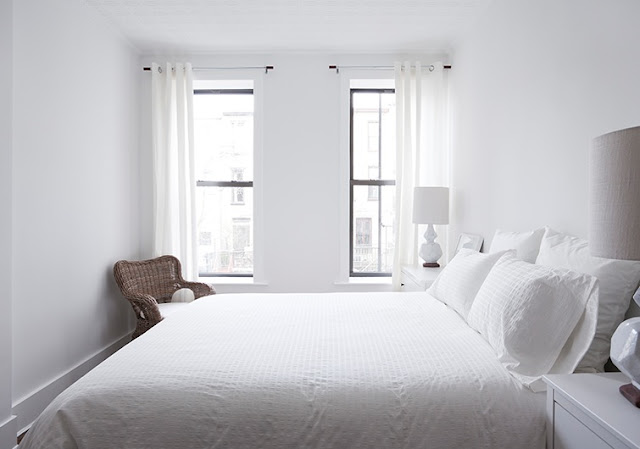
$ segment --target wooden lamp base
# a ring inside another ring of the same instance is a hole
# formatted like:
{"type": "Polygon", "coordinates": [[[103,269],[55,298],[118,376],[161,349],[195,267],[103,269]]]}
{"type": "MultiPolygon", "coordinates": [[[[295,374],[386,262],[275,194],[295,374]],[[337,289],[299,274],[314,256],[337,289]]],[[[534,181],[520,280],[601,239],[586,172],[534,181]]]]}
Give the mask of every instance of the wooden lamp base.
{"type": "Polygon", "coordinates": [[[429,263],[425,262],[424,264],[423,262],[423,267],[433,268],[437,268],[441,266],[437,263],[429,263]]]}
{"type": "Polygon", "coordinates": [[[633,384],[629,383],[621,386],[619,388],[620,393],[630,402],[637,407],[640,408],[640,391],[633,384]]]}

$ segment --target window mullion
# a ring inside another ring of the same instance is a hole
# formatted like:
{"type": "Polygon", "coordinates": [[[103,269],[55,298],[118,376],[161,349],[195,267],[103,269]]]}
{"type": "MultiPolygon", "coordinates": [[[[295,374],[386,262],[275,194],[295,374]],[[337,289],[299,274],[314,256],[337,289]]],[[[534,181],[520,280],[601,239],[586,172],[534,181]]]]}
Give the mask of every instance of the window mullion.
{"type": "Polygon", "coordinates": [[[253,181],[204,181],[200,180],[195,184],[199,187],[253,187],[253,181]]]}

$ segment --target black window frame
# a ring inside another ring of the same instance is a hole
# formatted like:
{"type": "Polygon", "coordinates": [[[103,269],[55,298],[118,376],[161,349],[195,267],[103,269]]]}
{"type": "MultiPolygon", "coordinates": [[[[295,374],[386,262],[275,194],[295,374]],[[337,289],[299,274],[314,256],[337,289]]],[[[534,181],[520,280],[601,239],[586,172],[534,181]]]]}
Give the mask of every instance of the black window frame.
{"type": "Polygon", "coordinates": [[[378,191],[378,227],[381,228],[382,216],[382,211],[381,190],[383,186],[396,185],[395,180],[385,179],[381,179],[382,169],[382,109],[381,105],[382,95],[379,96],[378,115],[378,161],[379,179],[354,179],[354,134],[353,130],[354,122],[354,117],[353,96],[357,93],[395,94],[395,88],[350,88],[350,115],[349,134],[350,164],[349,168],[350,172],[349,199],[349,277],[391,277],[393,273],[380,271],[382,256],[382,249],[381,245],[382,233],[378,229],[378,240],[377,244],[378,252],[378,271],[373,272],[354,272],[353,266],[354,258],[354,250],[356,246],[354,240],[354,186],[363,186],[376,187],[378,191]]]}
{"type": "MultiPolygon", "coordinates": [[[[248,187],[253,188],[253,181],[239,181],[233,180],[223,181],[197,180],[196,187],[226,187],[239,188],[248,187]]],[[[231,89],[194,89],[194,95],[254,95],[254,89],[231,89]]],[[[199,277],[253,277],[255,273],[231,273],[209,272],[199,272],[199,277]]]]}

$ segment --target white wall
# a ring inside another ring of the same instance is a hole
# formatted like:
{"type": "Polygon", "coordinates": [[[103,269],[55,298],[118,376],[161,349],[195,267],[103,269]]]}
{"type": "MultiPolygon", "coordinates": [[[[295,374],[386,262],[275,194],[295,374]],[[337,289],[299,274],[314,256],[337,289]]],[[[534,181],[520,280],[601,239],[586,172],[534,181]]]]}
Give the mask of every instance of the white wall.
{"type": "MultiPolygon", "coordinates": [[[[262,228],[264,243],[262,254],[254,257],[261,260],[266,285],[225,285],[218,279],[210,279],[219,292],[242,291],[288,292],[293,291],[317,292],[354,289],[389,289],[391,285],[347,285],[348,263],[344,260],[348,253],[348,203],[343,201],[348,193],[348,162],[349,158],[348,135],[345,131],[348,126],[349,103],[342,102],[348,92],[348,77],[393,78],[393,70],[383,71],[368,70],[364,73],[346,69],[337,74],[328,68],[329,64],[348,65],[393,65],[394,61],[407,59],[408,55],[332,55],[306,54],[184,56],[177,58],[170,56],[143,57],[143,62],[190,61],[196,67],[252,66],[273,65],[276,69],[265,75],[258,71],[261,85],[263,118],[261,175],[263,207],[262,228]]],[[[142,147],[143,185],[150,186],[151,164],[150,143],[147,138],[142,147]]],[[[149,104],[148,92],[151,77],[148,72],[144,74],[143,107],[149,104]]],[[[142,235],[149,235],[151,225],[149,208],[142,223],[142,235]]],[[[211,72],[208,76],[234,78],[238,71],[211,72]]],[[[421,55],[420,60],[427,62],[446,59],[444,55],[421,55]]],[[[152,196],[150,188],[143,187],[143,203],[150,203],[152,196]]],[[[144,137],[149,134],[149,124],[145,123],[141,130],[144,137]]],[[[149,257],[151,244],[147,238],[144,251],[149,257]]]]}
{"type": "MultiPolygon", "coordinates": [[[[28,425],[50,398],[102,357],[132,329],[131,309],[116,289],[111,270],[115,260],[138,256],[138,98],[138,53],[116,33],[81,0],[21,0],[13,2],[14,18],[13,204],[13,296],[12,401],[21,427],[28,425]]],[[[0,198],[3,207],[6,203],[3,186],[0,198]]],[[[2,367],[7,358],[2,348],[2,367]]]]}
{"type": "Polygon", "coordinates": [[[453,183],[456,200],[454,212],[454,236],[461,231],[483,234],[487,244],[497,227],[513,230],[523,230],[547,224],[557,229],[587,237],[587,182],[588,154],[591,139],[603,133],[640,124],[640,28],[636,25],[640,14],[640,3],[634,0],[614,0],[603,2],[561,1],[495,0],[475,29],[457,48],[453,56],[452,87],[455,97],[453,183]]]}
{"type": "Polygon", "coordinates": [[[12,100],[13,62],[12,25],[13,13],[12,2],[0,2],[0,58],[3,62],[4,68],[0,72],[0,255],[0,283],[3,287],[3,293],[0,297],[0,308],[4,311],[0,316],[0,448],[9,448],[15,446],[16,422],[12,416],[11,405],[11,379],[12,305],[11,254],[12,256],[11,233],[12,206],[11,191],[12,172],[11,167],[12,143],[12,100]]]}

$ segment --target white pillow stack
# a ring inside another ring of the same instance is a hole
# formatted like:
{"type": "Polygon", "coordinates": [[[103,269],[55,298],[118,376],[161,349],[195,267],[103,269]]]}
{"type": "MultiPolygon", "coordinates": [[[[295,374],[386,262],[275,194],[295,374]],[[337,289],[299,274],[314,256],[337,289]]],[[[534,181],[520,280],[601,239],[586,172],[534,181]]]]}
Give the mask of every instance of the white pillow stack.
{"type": "Polygon", "coordinates": [[[596,332],[591,346],[576,370],[584,372],[602,372],[609,356],[610,342],[613,333],[622,320],[629,306],[630,301],[640,282],[640,262],[634,261],[613,260],[594,257],[590,255],[587,241],[546,228],[545,233],[542,239],[536,264],[552,267],[569,269],[578,272],[592,275],[599,279],[600,289],[598,313],[596,332]]]}
{"type": "Polygon", "coordinates": [[[544,227],[536,230],[521,232],[516,232],[496,230],[490,248],[489,253],[494,253],[512,249],[516,250],[516,256],[520,259],[527,262],[534,263],[538,254],[541,240],[545,231],[544,227]]]}
{"type": "Polygon", "coordinates": [[[589,303],[589,310],[596,311],[592,304],[597,303],[597,282],[594,277],[569,271],[534,265],[517,259],[508,253],[496,262],[486,278],[472,304],[467,317],[468,324],[479,332],[495,350],[499,360],[513,376],[534,391],[539,391],[544,388],[540,377],[550,372],[557,364],[559,355],[563,352],[562,369],[566,372],[572,372],[591,342],[592,333],[571,342],[571,349],[563,350],[589,303]]]}
{"type": "MultiPolygon", "coordinates": [[[[568,255],[574,253],[577,241],[572,240],[570,245],[547,228],[523,232],[496,231],[489,255],[463,248],[444,269],[427,292],[453,309],[486,339],[496,352],[498,359],[517,380],[534,391],[540,391],[545,388],[540,376],[551,373],[570,373],[576,370],[596,370],[582,367],[603,364],[608,354],[608,336],[606,349],[599,348],[593,353],[602,356],[595,362],[591,360],[592,346],[599,347],[593,336],[603,326],[599,298],[598,270],[589,270],[568,255]],[[573,250],[564,249],[557,254],[561,247],[557,245],[562,240],[573,250]]],[[[639,270],[623,270],[617,264],[621,261],[605,261],[621,275],[615,284],[619,291],[620,283],[624,278],[626,301],[614,301],[619,307],[617,314],[624,314],[634,287],[640,280],[640,262],[622,262],[628,268],[635,267],[639,270]],[[629,275],[631,271],[638,275],[635,280],[629,275]]],[[[604,291],[608,292],[611,287],[611,273],[607,273],[604,291]]],[[[618,291],[613,295],[619,298],[622,293],[618,291]]]]}
{"type": "MultiPolygon", "coordinates": [[[[491,254],[485,254],[469,249],[462,248],[446,266],[427,291],[431,295],[453,309],[466,320],[468,314],[475,297],[493,266],[507,251],[491,254]]],[[[515,250],[510,252],[515,255],[515,250]]]]}

